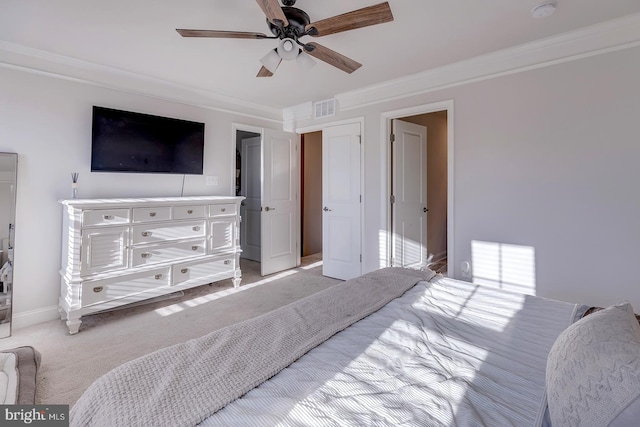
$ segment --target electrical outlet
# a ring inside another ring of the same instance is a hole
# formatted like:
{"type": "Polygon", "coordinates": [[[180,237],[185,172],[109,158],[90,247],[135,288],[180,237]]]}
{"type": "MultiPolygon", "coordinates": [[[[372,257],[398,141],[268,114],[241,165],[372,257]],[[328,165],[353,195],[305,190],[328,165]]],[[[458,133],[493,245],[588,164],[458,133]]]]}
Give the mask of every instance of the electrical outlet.
{"type": "Polygon", "coordinates": [[[469,261],[462,261],[460,266],[461,272],[464,277],[471,277],[471,265],[469,261]]]}
{"type": "Polygon", "coordinates": [[[206,185],[209,186],[217,186],[219,183],[218,176],[206,176],[206,185]]]}

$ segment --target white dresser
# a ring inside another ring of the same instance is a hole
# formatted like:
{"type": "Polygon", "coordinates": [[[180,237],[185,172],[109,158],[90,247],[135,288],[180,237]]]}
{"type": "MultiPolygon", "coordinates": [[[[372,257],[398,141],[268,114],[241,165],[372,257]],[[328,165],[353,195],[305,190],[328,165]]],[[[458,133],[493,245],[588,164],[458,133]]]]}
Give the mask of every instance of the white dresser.
{"type": "Polygon", "coordinates": [[[239,205],[244,197],[208,197],[181,197],[126,199],[92,199],[64,200],[60,202],[64,207],[62,252],[61,287],[59,311],[71,334],[77,333],[81,323],[81,316],[228,278],[238,287],[242,278],[239,263],[239,205]]]}

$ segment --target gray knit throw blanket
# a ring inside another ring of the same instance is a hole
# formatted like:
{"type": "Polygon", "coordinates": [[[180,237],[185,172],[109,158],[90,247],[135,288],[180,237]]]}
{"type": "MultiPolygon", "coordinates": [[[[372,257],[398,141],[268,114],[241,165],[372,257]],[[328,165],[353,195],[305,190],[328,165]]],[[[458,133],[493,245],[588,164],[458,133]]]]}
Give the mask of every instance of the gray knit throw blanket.
{"type": "Polygon", "coordinates": [[[260,316],[213,332],[199,338],[159,350],[123,364],[96,380],[84,393],[73,407],[70,416],[71,426],[194,426],[229,403],[259,385],[338,332],[376,311],[414,286],[418,281],[431,279],[436,273],[398,268],[386,268],[344,282],[260,316]]]}

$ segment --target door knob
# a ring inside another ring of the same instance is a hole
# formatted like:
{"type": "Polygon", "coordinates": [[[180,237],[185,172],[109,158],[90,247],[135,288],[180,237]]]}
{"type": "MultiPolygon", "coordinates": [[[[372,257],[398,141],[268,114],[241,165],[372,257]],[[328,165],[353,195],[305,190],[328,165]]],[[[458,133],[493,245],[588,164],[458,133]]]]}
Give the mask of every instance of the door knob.
{"type": "Polygon", "coordinates": [[[425,213],[429,211],[428,210],[425,206],[423,209],[423,213],[424,211],[425,213]]]}
{"type": "Polygon", "coordinates": [[[332,209],[329,209],[329,208],[325,206],[323,209],[323,211],[328,212],[328,211],[332,211],[332,209]]]}
{"type": "Polygon", "coordinates": [[[275,210],[275,208],[271,208],[267,206],[266,208],[265,206],[265,211],[267,211],[267,212],[271,210],[275,210]]]}

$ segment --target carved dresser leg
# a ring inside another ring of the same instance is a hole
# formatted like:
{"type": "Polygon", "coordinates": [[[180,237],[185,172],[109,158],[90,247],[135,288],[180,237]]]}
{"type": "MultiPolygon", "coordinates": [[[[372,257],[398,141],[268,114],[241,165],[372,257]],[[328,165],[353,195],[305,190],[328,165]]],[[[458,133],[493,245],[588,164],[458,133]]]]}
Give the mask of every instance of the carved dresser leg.
{"type": "Polygon", "coordinates": [[[66,324],[69,330],[70,335],[78,334],[79,328],[82,322],[79,316],[78,317],[70,315],[69,314],[66,324]]]}

